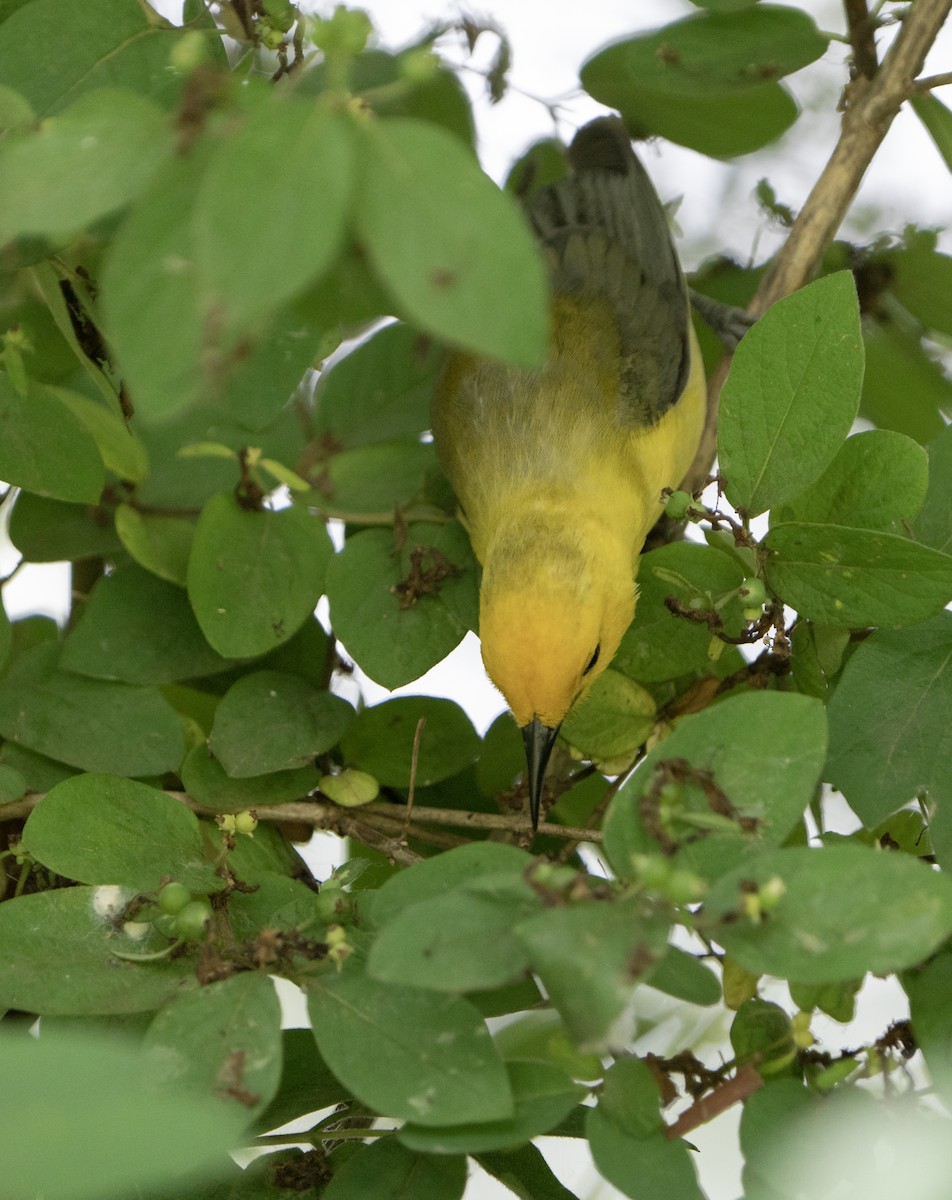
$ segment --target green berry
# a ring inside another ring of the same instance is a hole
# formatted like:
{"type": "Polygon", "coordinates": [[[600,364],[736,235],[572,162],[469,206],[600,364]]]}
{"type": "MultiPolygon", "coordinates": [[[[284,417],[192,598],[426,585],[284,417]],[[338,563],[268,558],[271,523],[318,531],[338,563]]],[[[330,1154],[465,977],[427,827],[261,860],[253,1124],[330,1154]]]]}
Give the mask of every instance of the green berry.
{"type": "Polygon", "coordinates": [[[665,512],[672,520],[687,520],[689,510],[693,502],[693,498],[688,492],[677,490],[671,493],[665,504],[665,512]]]}
{"type": "Polygon", "coordinates": [[[746,609],[762,609],[767,601],[766,589],[763,581],[755,577],[751,577],[744,580],[739,589],[739,595],[744,604],[746,609]]]}
{"type": "Polygon", "coordinates": [[[176,916],[175,921],[177,935],[186,941],[197,941],[204,937],[212,917],[212,909],[207,899],[191,900],[176,916]]]}
{"type": "Polygon", "coordinates": [[[242,835],[251,836],[257,827],[258,821],[256,816],[249,809],[235,814],[235,832],[242,835]]]}
{"type": "Polygon", "coordinates": [[[191,891],[183,884],[177,881],[173,881],[166,884],[160,891],[158,897],[158,905],[162,913],[173,916],[181,912],[192,899],[191,891]]]}

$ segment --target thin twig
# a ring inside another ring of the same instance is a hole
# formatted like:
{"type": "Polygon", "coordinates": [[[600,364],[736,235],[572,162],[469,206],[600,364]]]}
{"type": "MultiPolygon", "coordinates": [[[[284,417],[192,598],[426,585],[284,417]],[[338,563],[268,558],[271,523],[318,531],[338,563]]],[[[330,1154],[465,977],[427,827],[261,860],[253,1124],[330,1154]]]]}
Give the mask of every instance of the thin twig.
{"type": "Polygon", "coordinates": [[[414,802],[415,791],[420,745],[423,730],[426,724],[426,716],[419,718],[416,725],[412,747],[409,784],[403,832],[405,839],[410,826],[414,802]]]}
{"type": "Polygon", "coordinates": [[[946,86],[952,84],[952,71],[920,78],[915,81],[914,89],[917,94],[928,93],[934,89],[946,86]]]}
{"type": "MultiPolygon", "coordinates": [[[[256,808],[258,821],[299,824],[361,838],[372,836],[377,843],[399,845],[399,840],[380,830],[371,831],[366,817],[382,818],[386,821],[401,822],[403,816],[398,806],[375,802],[350,811],[329,802],[303,799],[256,808]]],[[[464,829],[501,830],[530,835],[531,821],[521,814],[511,816],[453,809],[416,806],[413,815],[413,826],[434,824],[464,829]]],[[[542,822],[537,829],[540,834],[600,844],[601,831],[542,822]]],[[[0,807],[0,821],[26,818],[43,798],[43,794],[35,793],[0,807]]],[[[221,815],[224,810],[206,808],[183,791],[166,791],[165,794],[180,801],[199,815],[213,817],[221,815]]],[[[426,839],[427,831],[418,829],[413,836],[426,839]]],[[[402,856],[412,855],[415,862],[420,857],[403,848],[402,856]]]]}

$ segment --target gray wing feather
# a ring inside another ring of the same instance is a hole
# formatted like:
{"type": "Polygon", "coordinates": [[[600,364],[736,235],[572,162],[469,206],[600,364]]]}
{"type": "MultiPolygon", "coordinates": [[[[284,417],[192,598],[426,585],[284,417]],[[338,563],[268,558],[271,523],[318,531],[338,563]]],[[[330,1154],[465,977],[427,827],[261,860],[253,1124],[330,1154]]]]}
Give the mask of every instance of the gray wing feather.
{"type": "Polygon", "coordinates": [[[665,212],[650,180],[633,150],[623,123],[618,118],[600,118],[581,128],[568,151],[573,174],[536,192],[528,206],[529,219],[550,260],[554,291],[574,295],[595,295],[607,301],[616,319],[622,361],[620,399],[623,415],[634,426],[652,425],[678,400],[686,385],[690,364],[688,292],[674,248],[665,212]]]}

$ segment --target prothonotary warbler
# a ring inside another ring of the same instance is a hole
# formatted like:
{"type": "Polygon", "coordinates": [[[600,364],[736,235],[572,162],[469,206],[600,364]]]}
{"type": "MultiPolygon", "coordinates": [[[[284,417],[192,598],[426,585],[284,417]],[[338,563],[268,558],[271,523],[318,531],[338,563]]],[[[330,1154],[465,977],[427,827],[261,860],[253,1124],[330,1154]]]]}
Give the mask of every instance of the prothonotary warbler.
{"type": "Polygon", "coordinates": [[[619,118],[594,119],[577,133],[568,151],[570,175],[533,193],[526,212],[549,263],[552,293],[551,336],[546,363],[538,369],[522,369],[457,353],[450,360],[433,404],[433,432],[441,463],[456,492],[475,553],[483,567],[480,600],[480,636],[485,669],[507,701],[525,739],[533,827],[537,827],[546,765],[561,723],[611,661],[635,612],[637,562],[646,536],[662,511],[662,488],[679,486],[698,448],[706,411],[706,384],[690,317],[688,293],[662,206],[619,118]]]}

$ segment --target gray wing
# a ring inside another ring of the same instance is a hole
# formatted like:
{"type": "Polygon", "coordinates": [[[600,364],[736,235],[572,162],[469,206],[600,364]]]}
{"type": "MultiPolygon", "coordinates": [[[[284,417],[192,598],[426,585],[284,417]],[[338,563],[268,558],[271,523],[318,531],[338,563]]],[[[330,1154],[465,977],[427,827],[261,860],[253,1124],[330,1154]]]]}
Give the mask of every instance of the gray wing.
{"type": "Polygon", "coordinates": [[[622,361],[620,399],[624,419],[634,426],[652,425],[681,397],[690,369],[689,312],[687,291],[663,207],[618,118],[606,117],[590,122],[578,132],[567,153],[574,172],[566,178],[537,191],[528,204],[528,218],[548,254],[554,291],[571,295],[595,295],[607,301],[615,317],[622,361]]]}

